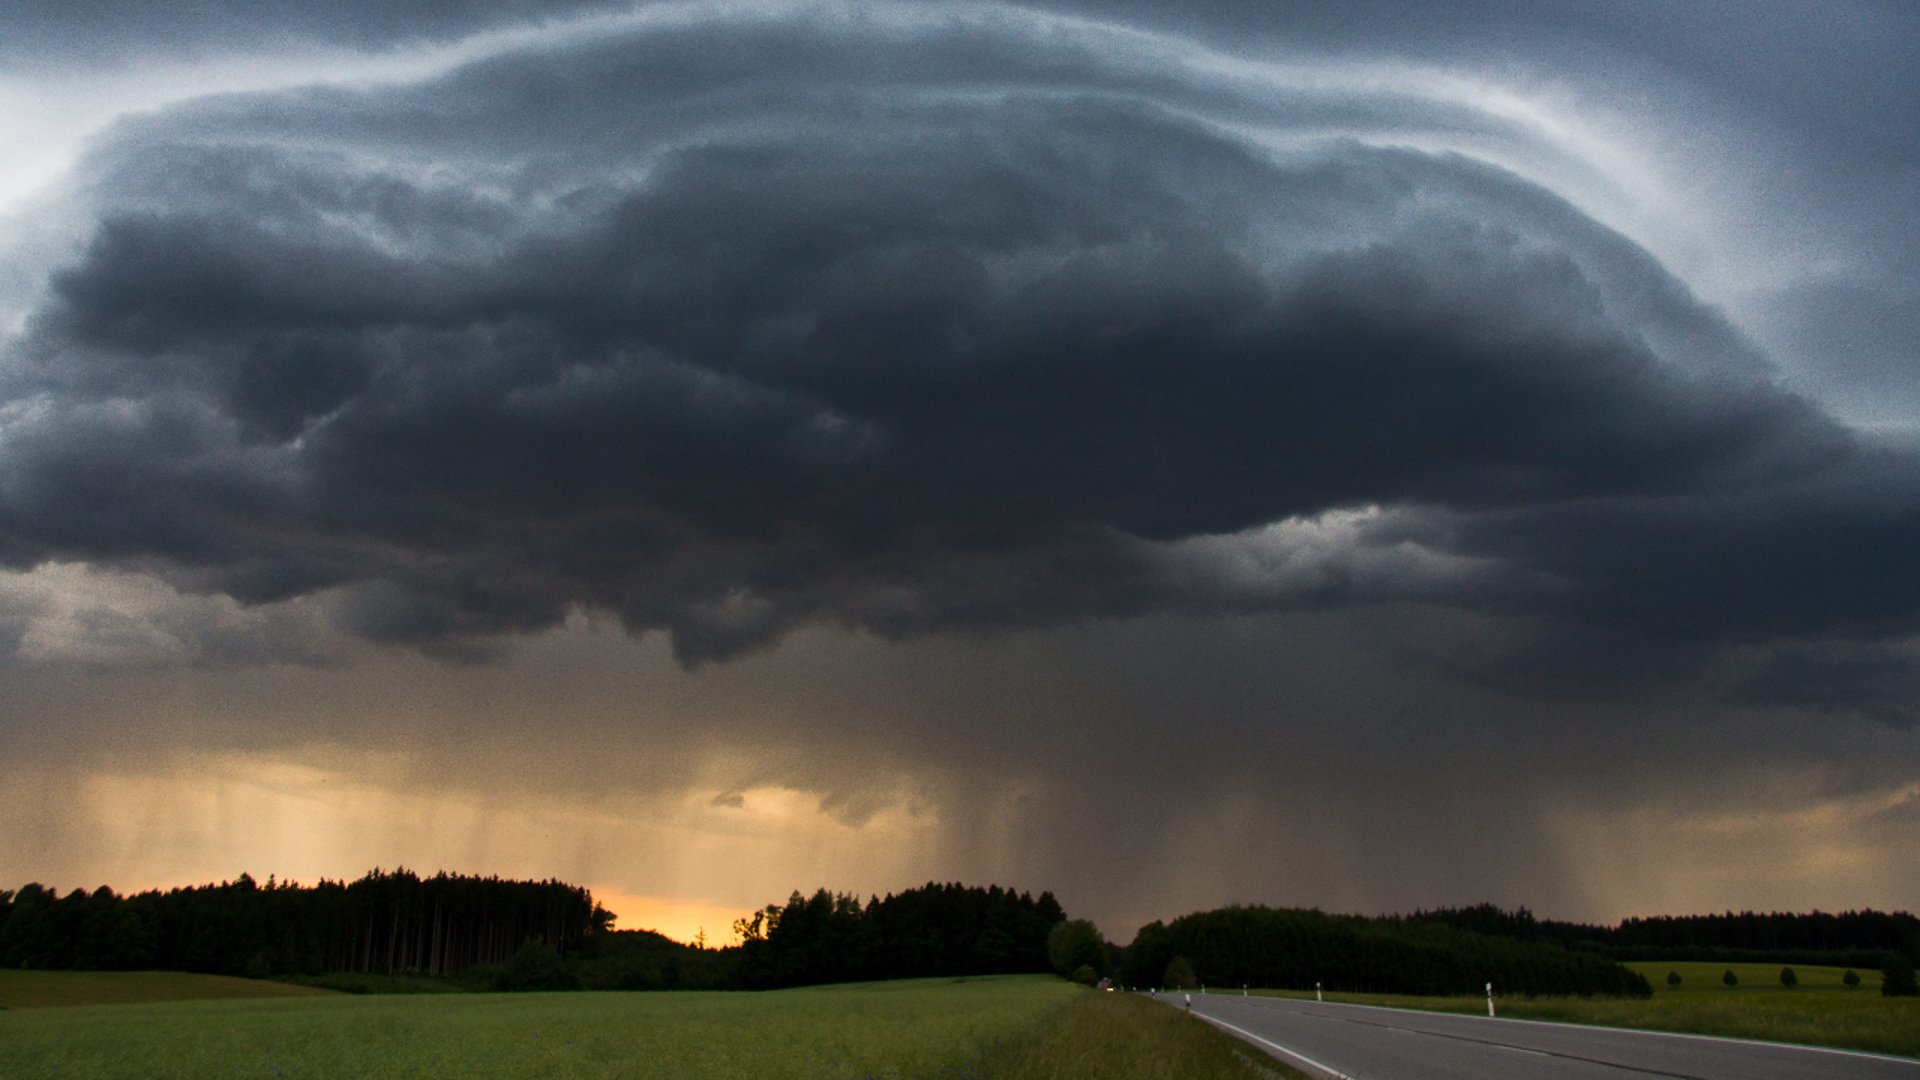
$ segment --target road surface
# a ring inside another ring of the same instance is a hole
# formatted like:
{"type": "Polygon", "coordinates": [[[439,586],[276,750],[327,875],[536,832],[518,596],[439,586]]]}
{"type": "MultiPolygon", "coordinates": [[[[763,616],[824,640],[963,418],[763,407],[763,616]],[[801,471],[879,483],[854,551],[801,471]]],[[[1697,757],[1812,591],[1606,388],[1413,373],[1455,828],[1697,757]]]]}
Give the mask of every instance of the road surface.
{"type": "MultiPolygon", "coordinates": [[[[1192,995],[1192,1011],[1312,1077],[1359,1080],[1631,1080],[1639,1076],[1680,1080],[1920,1080],[1920,1060],[1737,1040],[1381,1008],[1213,993],[1192,995]]],[[[1162,992],[1156,998],[1182,1008],[1182,995],[1162,992]]]]}

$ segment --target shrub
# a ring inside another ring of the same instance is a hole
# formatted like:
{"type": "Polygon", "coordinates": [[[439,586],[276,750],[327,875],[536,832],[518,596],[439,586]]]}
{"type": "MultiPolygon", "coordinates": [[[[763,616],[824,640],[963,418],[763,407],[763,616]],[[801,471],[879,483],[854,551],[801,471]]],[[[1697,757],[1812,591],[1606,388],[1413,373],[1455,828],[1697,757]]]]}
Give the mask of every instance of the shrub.
{"type": "Polygon", "coordinates": [[[1169,989],[1190,989],[1198,986],[1198,981],[1190,962],[1184,956],[1176,956],[1166,967],[1163,979],[1164,986],[1169,989]]]}
{"type": "Polygon", "coordinates": [[[1049,932],[1046,945],[1048,959],[1058,973],[1071,978],[1080,966],[1091,966],[1098,973],[1105,965],[1107,957],[1107,945],[1098,928],[1090,920],[1076,919],[1056,923],[1049,932]]]}
{"type": "Polygon", "coordinates": [[[1093,986],[1098,980],[1100,974],[1090,965],[1083,964],[1074,970],[1071,975],[1072,981],[1088,986],[1093,986]]]}
{"type": "Polygon", "coordinates": [[[1916,974],[1914,965],[1903,956],[1895,954],[1890,959],[1883,973],[1882,995],[1887,997],[1920,996],[1920,985],[1916,985],[1916,974]]]}
{"type": "Polygon", "coordinates": [[[1779,977],[1781,984],[1786,987],[1792,987],[1797,986],[1798,981],[1797,976],[1791,967],[1782,967],[1779,977]]]}
{"type": "Polygon", "coordinates": [[[1671,988],[1680,986],[1683,981],[1682,977],[1675,971],[1670,970],[1665,981],[1667,986],[1671,988]]]}
{"type": "Polygon", "coordinates": [[[1737,987],[1738,982],[1738,978],[1732,970],[1728,969],[1723,972],[1722,981],[1723,985],[1729,988],[1737,987]]]}
{"type": "Polygon", "coordinates": [[[1861,983],[1861,979],[1857,972],[1850,968],[1847,969],[1842,977],[1842,983],[1849,989],[1857,989],[1861,983]]]}
{"type": "Polygon", "coordinates": [[[536,938],[522,947],[501,971],[494,981],[494,989],[504,991],[541,991],[578,989],[578,981],[559,956],[541,941],[536,938]]]}

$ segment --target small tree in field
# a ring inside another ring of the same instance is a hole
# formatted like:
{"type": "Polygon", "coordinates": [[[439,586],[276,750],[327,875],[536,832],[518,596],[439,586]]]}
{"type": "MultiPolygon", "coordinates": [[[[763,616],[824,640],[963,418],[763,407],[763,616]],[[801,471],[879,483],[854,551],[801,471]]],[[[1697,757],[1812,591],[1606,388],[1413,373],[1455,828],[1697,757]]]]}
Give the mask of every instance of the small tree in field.
{"type": "Polygon", "coordinates": [[[1671,988],[1677,988],[1682,984],[1683,980],[1677,971],[1670,971],[1666,977],[1666,985],[1671,988]]]}
{"type": "Polygon", "coordinates": [[[1849,989],[1857,989],[1861,982],[1861,978],[1855,970],[1848,968],[1842,976],[1842,983],[1849,989]]]}
{"type": "Polygon", "coordinates": [[[1729,988],[1737,987],[1738,981],[1737,977],[1729,968],[1723,972],[1722,981],[1723,985],[1729,988]]]}
{"type": "Polygon", "coordinates": [[[1780,973],[1780,982],[1785,987],[1796,987],[1798,982],[1797,976],[1791,967],[1783,967],[1780,973]]]}

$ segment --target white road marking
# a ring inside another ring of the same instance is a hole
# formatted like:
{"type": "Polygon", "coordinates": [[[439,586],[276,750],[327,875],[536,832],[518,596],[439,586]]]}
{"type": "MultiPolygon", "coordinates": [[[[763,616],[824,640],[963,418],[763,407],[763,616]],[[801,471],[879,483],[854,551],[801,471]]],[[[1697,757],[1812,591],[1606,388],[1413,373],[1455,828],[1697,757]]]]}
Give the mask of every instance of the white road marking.
{"type": "Polygon", "coordinates": [[[1222,1020],[1199,1013],[1194,1013],[1202,1019],[1233,1032],[1241,1037],[1258,1043],[1318,1070],[1337,1080],[1355,1080],[1357,1079],[1284,1046],[1222,1020]]]}
{"type": "MultiPolygon", "coordinates": [[[[1895,1055],[1804,1044],[1652,1029],[1502,1017],[1491,1021],[1483,1017],[1476,1017],[1480,1020],[1496,1024],[1544,1026],[1587,1031],[1618,1032],[1667,1038],[1729,1043],[1884,1061],[1901,1064],[1913,1064],[1917,1059],[1895,1055]]],[[[1268,999],[1279,1003],[1312,1004],[1322,1007],[1367,1010],[1425,1016],[1476,1018],[1474,1014],[1444,1012],[1342,1002],[1308,1002],[1304,999],[1274,996],[1268,999]]]]}

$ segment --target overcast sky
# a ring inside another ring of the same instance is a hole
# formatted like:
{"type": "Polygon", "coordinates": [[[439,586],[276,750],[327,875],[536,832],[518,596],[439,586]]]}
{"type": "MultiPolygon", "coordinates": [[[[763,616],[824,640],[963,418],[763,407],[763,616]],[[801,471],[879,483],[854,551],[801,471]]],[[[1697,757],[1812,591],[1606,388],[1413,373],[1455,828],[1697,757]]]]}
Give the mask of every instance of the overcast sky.
{"type": "Polygon", "coordinates": [[[801,887],[879,893],[939,878],[1049,890],[1124,942],[1143,921],[1237,901],[1373,912],[1488,901],[1572,919],[1745,908],[1914,907],[1920,886],[1920,292],[1920,18],[1908,4],[958,3],[25,3],[0,18],[0,758],[0,884],[133,888],[233,877],[353,877],[375,865],[562,878],[589,885],[631,925],[724,939],[730,918],[801,887]]]}

